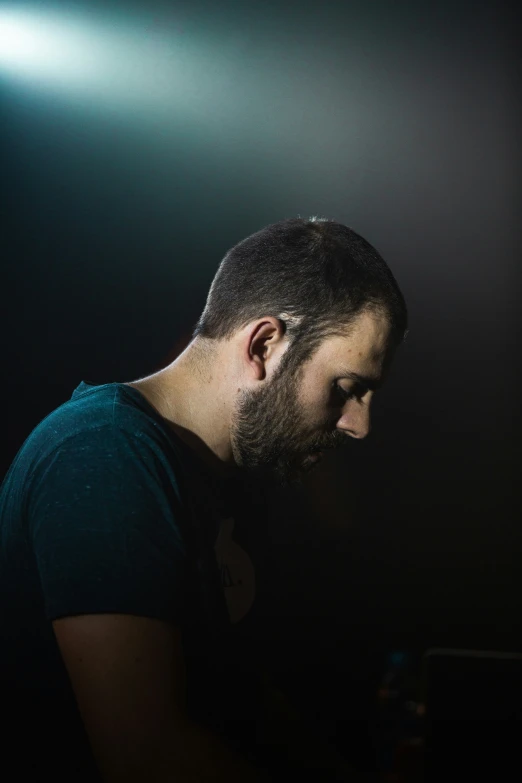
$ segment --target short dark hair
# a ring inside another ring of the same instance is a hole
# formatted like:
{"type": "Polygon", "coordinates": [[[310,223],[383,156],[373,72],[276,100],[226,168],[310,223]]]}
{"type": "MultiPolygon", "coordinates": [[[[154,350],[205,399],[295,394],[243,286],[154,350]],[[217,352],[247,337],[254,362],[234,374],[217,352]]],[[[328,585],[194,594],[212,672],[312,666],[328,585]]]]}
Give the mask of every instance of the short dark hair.
{"type": "Polygon", "coordinates": [[[211,285],[204,310],[193,331],[192,339],[225,340],[252,321],[268,315],[281,319],[291,343],[288,352],[291,365],[296,368],[308,360],[327,337],[345,334],[346,330],[363,311],[370,310],[385,314],[389,319],[395,344],[402,342],[408,332],[407,310],[404,298],[390,269],[376,249],[352,229],[331,219],[313,216],[309,218],[293,217],[271,224],[247,237],[228,250],[221,262],[211,285]]]}

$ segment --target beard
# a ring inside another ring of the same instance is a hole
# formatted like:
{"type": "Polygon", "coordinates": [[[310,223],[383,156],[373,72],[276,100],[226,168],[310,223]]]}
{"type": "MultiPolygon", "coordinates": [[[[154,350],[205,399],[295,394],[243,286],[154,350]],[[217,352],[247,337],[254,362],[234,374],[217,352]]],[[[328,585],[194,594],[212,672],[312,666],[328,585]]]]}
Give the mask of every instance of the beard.
{"type": "Polygon", "coordinates": [[[335,425],[328,427],[307,423],[304,408],[299,402],[299,386],[301,373],[284,368],[278,370],[269,384],[257,391],[246,390],[240,393],[232,421],[231,434],[232,447],[235,461],[238,467],[257,479],[276,479],[282,487],[302,483],[304,475],[314,468],[318,461],[310,457],[310,452],[345,443],[345,436],[335,430],[335,425]]]}

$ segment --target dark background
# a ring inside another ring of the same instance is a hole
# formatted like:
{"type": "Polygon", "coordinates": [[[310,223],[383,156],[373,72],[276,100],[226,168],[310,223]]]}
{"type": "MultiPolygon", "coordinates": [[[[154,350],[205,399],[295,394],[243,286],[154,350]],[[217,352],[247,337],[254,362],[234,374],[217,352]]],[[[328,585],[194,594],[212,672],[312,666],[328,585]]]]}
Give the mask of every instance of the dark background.
{"type": "Polygon", "coordinates": [[[281,218],[317,214],[345,222],[375,245],[389,263],[407,300],[412,328],[386,388],[374,401],[373,434],[339,454],[329,454],[304,490],[266,489],[239,524],[257,570],[258,600],[244,627],[256,640],[258,653],[292,694],[334,728],[339,740],[360,748],[351,720],[368,716],[390,650],[409,650],[415,668],[423,651],[433,646],[519,651],[521,605],[519,307],[521,275],[520,188],[520,24],[514,5],[500,2],[240,2],[152,2],[0,3],[0,45],[2,241],[2,476],[35,424],[69,397],[79,382],[132,381],[164,366],[183,348],[203,307],[210,282],[226,250],[247,235],[281,218]]]}

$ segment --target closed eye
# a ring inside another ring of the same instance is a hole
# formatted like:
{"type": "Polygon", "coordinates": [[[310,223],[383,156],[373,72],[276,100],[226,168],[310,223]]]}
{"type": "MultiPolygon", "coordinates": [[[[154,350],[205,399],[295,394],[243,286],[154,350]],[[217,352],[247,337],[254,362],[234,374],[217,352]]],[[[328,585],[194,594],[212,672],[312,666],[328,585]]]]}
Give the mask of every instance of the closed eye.
{"type": "Polygon", "coordinates": [[[363,397],[368,393],[368,389],[361,384],[356,383],[349,391],[345,389],[338,384],[334,383],[336,391],[343,401],[344,402],[355,398],[362,401],[363,397]]]}
{"type": "Polygon", "coordinates": [[[355,391],[353,388],[350,392],[344,389],[344,388],[337,384],[336,385],[336,390],[343,401],[347,401],[351,399],[356,396],[355,391]]]}

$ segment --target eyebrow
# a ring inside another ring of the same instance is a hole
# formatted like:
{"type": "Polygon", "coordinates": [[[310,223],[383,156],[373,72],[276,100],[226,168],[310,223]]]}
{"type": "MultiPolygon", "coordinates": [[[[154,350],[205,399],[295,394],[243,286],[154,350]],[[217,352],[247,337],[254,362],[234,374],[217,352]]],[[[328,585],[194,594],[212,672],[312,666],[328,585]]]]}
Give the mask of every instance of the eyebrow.
{"type": "Polygon", "coordinates": [[[379,389],[382,384],[382,379],[378,376],[364,376],[351,370],[341,369],[338,376],[339,379],[344,378],[354,381],[362,387],[372,391],[379,389]]]}

